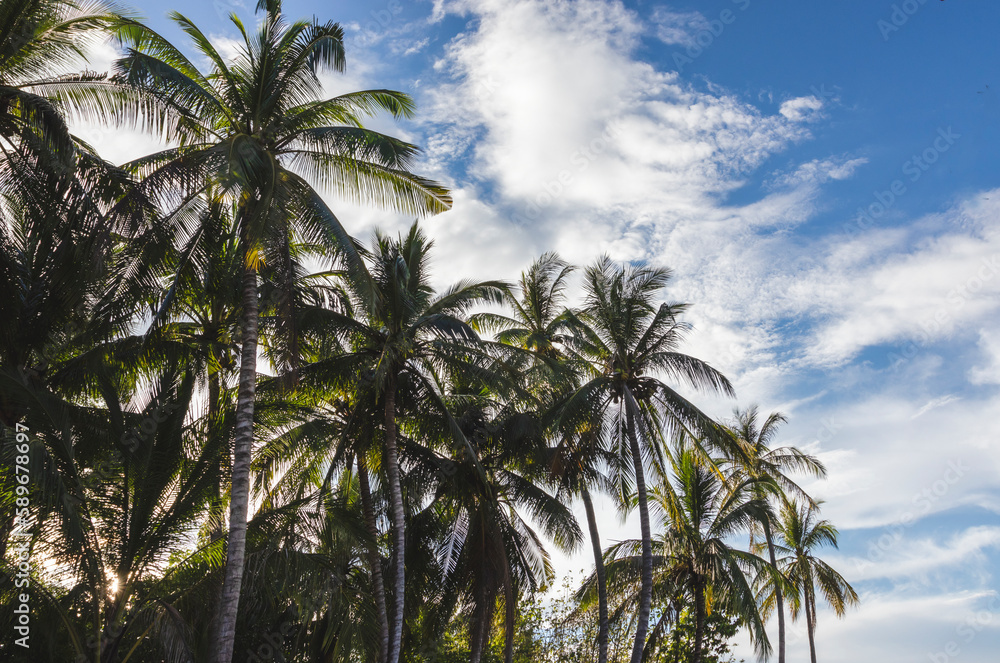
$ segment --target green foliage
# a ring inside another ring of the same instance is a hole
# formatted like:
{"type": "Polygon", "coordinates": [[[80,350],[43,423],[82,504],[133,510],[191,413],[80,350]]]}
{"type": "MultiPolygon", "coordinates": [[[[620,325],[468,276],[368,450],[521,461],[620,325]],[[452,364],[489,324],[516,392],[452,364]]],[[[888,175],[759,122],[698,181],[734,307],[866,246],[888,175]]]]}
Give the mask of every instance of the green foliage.
{"type": "MultiPolygon", "coordinates": [[[[452,205],[446,188],[410,172],[417,147],[362,127],[375,112],[410,118],[414,102],[402,93],[372,89],[320,100],[317,73],[344,68],[343,30],[336,23],[286,20],[278,0],[262,1],[255,31],[232,19],[244,37],[239,58],[225,61],[202,31],[178,13],[171,15],[201,57],[194,60],[115,6],[57,0],[0,0],[0,334],[0,465],[30,464],[24,482],[9,471],[0,476],[0,601],[12,605],[26,576],[31,579],[32,662],[206,661],[213,657],[222,622],[235,624],[233,661],[346,662],[466,663],[598,663],[607,636],[607,661],[734,663],[728,641],[743,628],[766,654],[764,624],[784,590],[792,616],[804,613],[812,633],[818,595],[841,614],[858,600],[853,588],[815,554],[837,534],[789,473],[823,474],[822,465],[796,449],[769,447],[780,414],[758,423],[754,407],[721,426],[680,394],[685,388],[731,393],[730,381],[706,363],[682,353],[685,305],[660,302],[670,270],[600,259],[582,272],[583,298],[572,301],[574,267],[546,252],[516,282],[460,280],[441,292],[431,287],[432,241],[416,222],[396,238],[378,231],[368,247],[348,235],[318,191],[419,215],[441,212],[452,205]],[[174,146],[116,169],[69,134],[66,112],[99,121],[126,119],[174,139],[174,146]],[[584,528],[574,516],[573,499],[610,494],[622,511],[640,510],[642,537],[602,547],[595,517],[584,528]],[[127,48],[112,77],[91,74],[41,79],[81,55],[79,45],[114,34],[127,48]],[[551,550],[578,551],[586,530],[596,533],[595,572],[552,595],[551,550]],[[776,565],[733,541],[772,537],[776,565]],[[244,556],[235,555],[243,522],[226,511],[248,504],[244,556]],[[24,508],[33,519],[30,536],[14,536],[24,508]],[[241,584],[237,613],[219,590],[241,584]],[[255,376],[257,342],[269,374],[255,376]]],[[[14,633],[14,615],[3,612],[0,631],[14,633]]],[[[0,645],[5,661],[13,648],[8,637],[0,645]]]]}
{"type": "MultiPolygon", "coordinates": [[[[701,657],[701,663],[736,663],[737,659],[731,652],[731,640],[738,631],[738,620],[719,612],[714,612],[705,620],[705,632],[701,657]]],[[[694,663],[695,620],[690,608],[681,611],[680,622],[671,629],[671,633],[665,636],[649,660],[659,663],[694,663]]]]}
{"type": "MultiPolygon", "coordinates": [[[[529,595],[521,599],[516,624],[512,659],[514,663],[537,663],[544,654],[543,632],[546,626],[546,615],[536,595],[529,595]]],[[[467,615],[458,615],[449,622],[447,630],[437,642],[432,642],[430,647],[420,647],[406,659],[408,663],[434,662],[439,663],[468,663],[470,656],[469,644],[472,625],[467,615]]],[[[505,644],[503,633],[502,624],[498,623],[493,635],[482,656],[483,663],[503,663],[505,644]]]]}

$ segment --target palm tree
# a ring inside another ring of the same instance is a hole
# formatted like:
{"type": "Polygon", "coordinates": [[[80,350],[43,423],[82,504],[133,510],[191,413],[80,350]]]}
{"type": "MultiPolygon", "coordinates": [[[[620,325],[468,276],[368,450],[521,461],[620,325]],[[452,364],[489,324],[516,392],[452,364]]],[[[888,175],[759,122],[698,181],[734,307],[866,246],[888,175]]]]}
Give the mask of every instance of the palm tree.
{"type": "MultiPolygon", "coordinates": [[[[105,2],[78,3],[72,0],[1,0],[0,5],[0,194],[3,222],[0,226],[0,305],[5,314],[0,324],[0,371],[6,384],[51,382],[50,368],[66,345],[97,325],[87,325],[96,292],[101,288],[109,258],[107,232],[123,230],[104,213],[133,184],[124,174],[101,160],[70,133],[58,95],[59,74],[68,67],[85,64],[87,47],[110,36],[110,28],[120,19],[105,2]]],[[[0,422],[12,426],[24,410],[11,391],[0,392],[0,422]]]]}
{"type": "MultiPolygon", "coordinates": [[[[372,487],[372,476],[377,474],[379,464],[375,442],[379,414],[371,388],[357,384],[353,390],[343,390],[329,385],[300,384],[296,390],[302,408],[294,425],[269,439],[259,450],[255,465],[256,488],[267,504],[279,505],[292,500],[316,499],[320,504],[337,497],[337,472],[341,474],[341,483],[353,463],[356,467],[357,494],[368,537],[364,545],[375,603],[379,635],[376,661],[384,663],[388,655],[390,635],[381,555],[379,545],[381,539],[377,522],[383,511],[376,511],[375,497],[384,502],[372,487]]],[[[263,394],[290,396],[282,387],[283,376],[261,384],[263,394]]],[[[299,328],[308,335],[312,328],[307,322],[299,328]]],[[[307,318],[316,311],[306,308],[304,313],[307,318]]],[[[308,365],[304,370],[308,381],[311,375],[308,365]]]]}
{"type": "MultiPolygon", "coordinates": [[[[728,459],[734,470],[731,479],[738,482],[746,478],[768,480],[755,485],[758,499],[767,499],[767,493],[773,491],[781,495],[793,495],[799,498],[811,501],[808,496],[786,473],[791,471],[804,472],[817,477],[825,477],[826,470],[820,461],[794,447],[770,448],[771,443],[780,425],[788,421],[782,413],[772,412],[760,425],[758,411],[755,405],[745,410],[734,410],[734,420],[726,427],[737,443],[732,449],[736,453],[728,459]]],[[[780,584],[773,587],[778,621],[778,647],[779,663],[785,663],[785,629],[783,595],[780,584]]],[[[773,518],[770,514],[761,523],[771,566],[777,566],[773,537],[773,518]]]]}
{"type": "MultiPolygon", "coordinates": [[[[32,169],[40,169],[55,175],[72,172],[78,148],[77,140],[70,134],[62,109],[48,94],[59,87],[58,77],[70,68],[84,64],[89,47],[109,37],[111,29],[121,18],[113,13],[112,6],[101,1],[81,3],[74,0],[3,0],[0,4],[0,152],[7,167],[14,167],[18,175],[30,175],[32,169]]],[[[3,185],[17,184],[8,180],[3,185]]]]}
{"type": "Polygon", "coordinates": [[[591,362],[590,379],[568,397],[557,425],[564,429],[574,429],[589,421],[594,428],[609,428],[617,461],[614,478],[621,501],[627,503],[633,478],[642,534],[641,590],[631,663],[641,663],[651,609],[653,563],[644,460],[650,454],[662,468],[665,464],[659,437],[664,432],[676,435],[691,429],[698,437],[724,444],[715,423],[662,379],[683,380],[695,388],[733,394],[732,386],[724,376],[703,361],[676,351],[688,327],[678,318],[687,306],[679,304],[654,303],[672,276],[668,269],[632,265],[618,266],[605,256],[585,271],[585,303],[582,313],[574,321],[573,349],[591,362]],[[631,478],[626,469],[631,463],[631,478]]]}
{"type": "MultiPolygon", "coordinates": [[[[526,374],[538,397],[548,401],[555,412],[559,407],[559,399],[579,384],[573,362],[566,355],[565,343],[572,332],[572,314],[565,306],[566,280],[575,269],[553,253],[544,253],[520,276],[516,291],[507,291],[503,298],[512,315],[490,312],[476,313],[470,322],[479,331],[494,332],[498,341],[534,353],[532,364],[526,374]]],[[[598,663],[606,663],[608,647],[608,616],[607,591],[598,526],[589,487],[600,482],[599,466],[603,450],[599,440],[599,431],[586,429],[561,436],[560,443],[553,451],[552,470],[560,486],[580,495],[585,507],[595,565],[598,596],[598,663]]]]}
{"type": "MultiPolygon", "coordinates": [[[[716,468],[707,466],[698,452],[688,445],[668,454],[674,479],[652,490],[652,501],[661,518],[661,534],[655,538],[655,576],[656,595],[670,600],[669,609],[664,609],[655,630],[659,636],[667,619],[673,617],[675,630],[685,600],[690,601],[695,625],[692,662],[700,663],[707,616],[716,609],[734,616],[747,627],[759,654],[766,657],[770,648],[753,589],[746,575],[760,575],[766,563],[755,555],[732,547],[728,542],[733,536],[749,530],[767,517],[768,503],[755,495],[757,479],[745,479],[736,485],[722,481],[716,468]]],[[[637,603],[641,598],[634,593],[636,572],[641,566],[642,541],[624,541],[608,550],[609,583],[621,593],[621,588],[627,589],[626,603],[637,603]]]]}
{"type": "Polygon", "coordinates": [[[504,305],[511,310],[511,315],[495,312],[479,312],[470,317],[470,323],[476,331],[494,334],[498,342],[527,351],[520,359],[530,364],[526,368],[526,380],[539,397],[552,397],[554,387],[559,390],[569,378],[565,342],[571,333],[571,313],[565,308],[565,293],[568,278],[575,269],[553,253],[545,253],[532,263],[521,275],[516,287],[505,291],[503,297],[504,305]]]}
{"type": "Polygon", "coordinates": [[[161,222],[176,225],[184,232],[198,232],[185,225],[201,194],[211,186],[237,203],[237,233],[243,267],[240,371],[235,424],[226,573],[219,604],[217,663],[231,662],[244,564],[255,397],[258,336],[258,273],[261,265],[286,266],[291,245],[297,236],[342,253],[356,266],[360,260],[346,231],[306,178],[353,200],[368,201],[409,213],[435,213],[450,208],[451,201],[443,187],[406,171],[417,151],[411,144],[362,128],[363,117],[386,110],[396,117],[411,116],[414,106],[407,95],[386,90],[361,91],[317,102],[321,70],[344,70],[343,30],[336,23],[285,22],[279,0],[258,4],[266,12],[255,34],[250,34],[236,16],[231,18],[244,39],[234,60],[226,61],[202,31],[178,12],[170,15],[213,69],[204,75],[183,53],[154,31],[135,22],[122,22],[118,28],[121,38],[132,46],[117,64],[119,79],[110,83],[79,80],[63,94],[68,98],[91,100],[97,114],[116,103],[121,116],[167,129],[180,144],[127,165],[143,177],[143,189],[156,193],[161,204],[176,209],[161,222]],[[121,105],[121,83],[141,92],[146,105],[121,105]]]}
{"type": "Polygon", "coordinates": [[[540,420],[530,412],[521,412],[515,407],[472,396],[476,389],[461,389],[448,400],[454,400],[456,418],[466,438],[472,441],[476,455],[460,454],[457,459],[440,459],[443,477],[430,508],[437,514],[443,526],[439,556],[446,586],[440,604],[449,612],[461,596],[470,613],[470,662],[478,663],[486,652],[498,599],[503,601],[504,661],[512,663],[518,599],[523,592],[536,590],[552,580],[552,567],[540,536],[524,514],[529,516],[559,548],[569,552],[579,544],[583,535],[570,509],[533,480],[535,466],[546,446],[540,420]]]}
{"type": "MultiPolygon", "coordinates": [[[[837,548],[837,530],[829,521],[818,519],[818,504],[798,504],[793,501],[787,501],[783,504],[779,524],[776,533],[780,543],[776,547],[784,556],[778,560],[777,567],[795,593],[788,595],[793,618],[797,619],[800,609],[804,609],[812,663],[816,663],[814,635],[816,622],[816,586],[840,618],[845,614],[847,607],[859,604],[859,597],[849,583],[835,570],[813,554],[814,550],[828,544],[837,548]]],[[[766,606],[772,608],[773,592],[768,598],[766,606]]]]}
{"type": "Polygon", "coordinates": [[[600,429],[584,428],[561,436],[558,446],[553,450],[551,465],[552,471],[561,490],[566,490],[573,494],[578,493],[584,505],[595,568],[595,581],[598,609],[598,631],[597,635],[598,663],[606,663],[608,656],[609,616],[607,579],[595,510],[590,490],[594,487],[603,487],[608,483],[601,472],[601,467],[609,462],[606,440],[602,439],[600,429]]]}
{"type": "Polygon", "coordinates": [[[330,334],[345,339],[346,352],[303,367],[301,375],[304,383],[328,389],[348,389],[357,384],[372,384],[381,405],[382,431],[381,462],[389,495],[393,567],[391,590],[394,596],[388,663],[399,661],[404,619],[406,527],[399,452],[398,420],[401,401],[435,412],[449,422],[449,432],[477,465],[474,450],[452,418],[434,382],[435,366],[475,376],[480,381],[498,387],[505,379],[490,368],[496,361],[480,348],[477,334],[463,319],[471,306],[481,302],[499,302],[506,285],[500,282],[461,282],[436,297],[428,282],[428,263],[431,244],[415,222],[406,235],[394,240],[378,232],[365,264],[353,265],[344,271],[344,286],[351,300],[352,316],[336,310],[325,310],[325,323],[330,334]]]}
{"type": "Polygon", "coordinates": [[[196,424],[184,422],[194,400],[198,359],[185,352],[164,352],[164,346],[142,349],[134,338],[100,346],[59,362],[76,397],[65,400],[52,391],[37,391],[23,419],[35,434],[32,480],[40,534],[35,553],[54,562],[49,569],[38,569],[40,591],[44,628],[51,638],[50,644],[36,654],[43,660],[117,661],[121,653],[135,649],[147,637],[156,647],[165,642],[162,627],[176,615],[171,602],[181,594],[163,591],[168,575],[161,572],[172,555],[182,555],[213,492],[212,475],[222,448],[215,440],[203,444],[196,424]]]}

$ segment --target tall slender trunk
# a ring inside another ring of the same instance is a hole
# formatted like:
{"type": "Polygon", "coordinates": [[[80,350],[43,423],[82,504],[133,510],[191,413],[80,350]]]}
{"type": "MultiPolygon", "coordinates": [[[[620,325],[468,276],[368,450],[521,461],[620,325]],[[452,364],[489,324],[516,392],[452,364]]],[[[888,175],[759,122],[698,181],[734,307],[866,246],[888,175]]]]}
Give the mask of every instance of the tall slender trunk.
{"type": "Polygon", "coordinates": [[[671,601],[675,617],[674,627],[672,632],[674,659],[671,663],[679,662],[681,659],[680,634],[680,625],[682,606],[681,601],[674,599],[671,601]]]}
{"type": "Polygon", "coordinates": [[[487,592],[484,584],[480,582],[475,589],[478,599],[471,626],[470,663],[480,663],[483,652],[489,639],[489,634],[493,616],[491,606],[487,600],[487,592]]]}
{"type": "Polygon", "coordinates": [[[599,616],[598,647],[598,663],[607,663],[608,641],[608,611],[606,574],[603,562],[603,557],[593,504],[588,490],[584,487],[581,491],[581,496],[585,506],[595,565],[595,572],[597,581],[599,616]]]}
{"type": "Polygon", "coordinates": [[[695,581],[695,639],[693,649],[693,654],[692,663],[701,663],[703,643],[705,627],[705,589],[703,581],[698,577],[695,581]]]}
{"type": "Polygon", "coordinates": [[[230,495],[230,516],[225,573],[219,606],[215,658],[215,663],[232,663],[236,625],[244,567],[249,497],[251,450],[252,451],[258,333],[257,273],[255,269],[249,265],[244,268],[243,285],[243,318],[240,378],[235,424],[235,436],[230,495]]]}
{"type": "Polygon", "coordinates": [[[381,566],[381,558],[378,552],[378,532],[373,508],[370,484],[368,472],[363,455],[359,453],[357,460],[359,482],[362,506],[366,525],[372,538],[368,552],[375,594],[375,599],[380,630],[380,646],[378,663],[385,663],[388,657],[390,636],[388,619],[385,600],[386,596],[381,566]]]}
{"type": "MultiPolygon", "coordinates": [[[[785,623],[783,601],[783,594],[780,585],[776,584],[775,589],[776,605],[778,624],[778,663],[785,663],[785,623]]],[[[768,548],[769,559],[772,567],[777,571],[776,557],[772,534],[769,521],[766,518],[763,523],[765,537],[768,548]]]]}
{"type": "MultiPolygon", "coordinates": [[[[221,388],[219,371],[209,375],[208,382],[208,407],[209,435],[220,435],[221,403],[221,388]]],[[[214,541],[222,537],[224,533],[224,517],[223,473],[221,469],[216,479],[214,500],[209,508],[210,538],[214,541]]],[[[228,466],[228,453],[219,458],[226,458],[228,466]]]]}
{"type": "Polygon", "coordinates": [[[634,409],[639,407],[627,387],[625,393],[626,420],[627,433],[630,439],[631,451],[636,482],[637,497],[640,517],[642,558],[641,565],[641,583],[636,632],[631,659],[631,663],[641,663],[649,621],[652,593],[652,563],[651,534],[642,456],[635,427],[634,409]]]}
{"type": "Polygon", "coordinates": [[[504,593],[505,613],[505,632],[504,659],[505,663],[513,663],[513,650],[516,620],[517,597],[513,587],[509,570],[510,569],[509,560],[505,559],[504,593]]]}
{"type": "Polygon", "coordinates": [[[404,511],[397,446],[396,413],[395,401],[396,393],[396,376],[394,370],[390,369],[385,392],[385,455],[384,460],[390,496],[390,510],[392,525],[394,576],[394,611],[392,618],[388,663],[396,663],[400,660],[405,597],[405,573],[404,560],[405,550],[404,511]]]}
{"type": "Polygon", "coordinates": [[[807,584],[805,588],[804,595],[805,608],[807,627],[807,631],[809,642],[811,659],[811,663],[816,663],[816,652],[814,639],[815,619],[815,607],[813,595],[811,588],[807,584]]]}

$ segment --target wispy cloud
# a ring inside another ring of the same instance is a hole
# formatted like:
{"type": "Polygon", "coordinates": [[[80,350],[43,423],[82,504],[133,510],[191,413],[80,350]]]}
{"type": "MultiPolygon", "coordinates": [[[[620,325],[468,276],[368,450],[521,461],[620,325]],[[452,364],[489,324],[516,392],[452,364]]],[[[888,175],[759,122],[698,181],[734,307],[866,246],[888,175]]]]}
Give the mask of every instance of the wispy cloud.
{"type": "Polygon", "coordinates": [[[698,33],[710,29],[710,22],[704,15],[697,11],[677,12],[660,6],[651,14],[651,20],[654,25],[657,38],[668,45],[690,46],[696,43],[695,39],[698,33]]]}

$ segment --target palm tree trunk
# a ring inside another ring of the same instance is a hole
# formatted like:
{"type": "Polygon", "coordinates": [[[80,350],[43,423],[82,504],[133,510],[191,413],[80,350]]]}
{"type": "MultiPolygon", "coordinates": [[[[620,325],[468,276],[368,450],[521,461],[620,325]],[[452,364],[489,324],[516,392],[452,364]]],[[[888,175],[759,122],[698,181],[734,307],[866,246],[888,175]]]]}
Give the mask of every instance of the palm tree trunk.
{"type": "Polygon", "coordinates": [[[404,560],[405,550],[404,511],[397,446],[396,413],[395,401],[396,391],[396,376],[394,370],[390,369],[385,392],[385,456],[384,461],[390,493],[390,511],[393,533],[393,559],[395,567],[394,588],[394,609],[390,639],[388,663],[398,663],[400,658],[405,596],[405,573],[404,560]]]}
{"type": "Polygon", "coordinates": [[[471,632],[470,653],[470,663],[480,663],[483,652],[489,639],[489,633],[492,620],[492,611],[488,604],[486,586],[479,582],[475,590],[478,597],[475,611],[473,615],[473,622],[470,627],[471,632]]]}
{"type": "Polygon", "coordinates": [[[590,536],[595,562],[595,573],[597,581],[599,612],[598,655],[598,663],[607,663],[608,639],[608,603],[606,577],[600,541],[593,504],[588,490],[584,487],[581,491],[581,496],[585,506],[590,536]]]}
{"type": "MultiPolygon", "coordinates": [[[[210,539],[214,541],[222,537],[224,533],[224,516],[223,473],[220,461],[220,471],[216,478],[214,501],[210,504],[209,515],[210,539]]],[[[221,404],[221,392],[220,375],[218,371],[209,375],[208,382],[208,435],[215,435],[220,434],[221,404]]],[[[228,453],[219,458],[225,458],[228,466],[228,453]]]]}
{"type": "Polygon", "coordinates": [[[243,318],[240,378],[235,424],[235,435],[230,497],[230,516],[225,573],[219,608],[215,657],[216,663],[231,663],[234,648],[235,632],[244,568],[247,522],[249,503],[250,468],[253,437],[253,423],[255,396],[258,328],[257,274],[253,267],[246,265],[243,280],[243,318]]]}
{"type": "Polygon", "coordinates": [[[505,560],[504,592],[505,614],[505,634],[504,657],[505,663],[513,663],[513,650],[516,620],[516,614],[517,602],[509,570],[510,569],[509,560],[505,560]]]}
{"type": "Polygon", "coordinates": [[[484,627],[482,623],[485,620],[480,620],[473,624],[472,624],[470,648],[470,663],[480,663],[481,659],[483,645],[481,632],[484,627]]]}
{"type": "Polygon", "coordinates": [[[361,501],[366,525],[372,538],[372,542],[368,552],[375,594],[375,598],[380,630],[380,647],[378,663],[385,663],[388,656],[390,636],[388,619],[385,598],[385,589],[381,567],[381,559],[377,548],[378,534],[373,507],[368,471],[362,454],[358,454],[357,461],[361,501]]]}
{"type": "MultiPolygon", "coordinates": [[[[776,606],[778,625],[778,663],[785,663],[785,624],[783,602],[783,594],[780,585],[776,584],[775,589],[776,606]]],[[[766,518],[763,523],[765,537],[768,548],[769,557],[771,566],[776,570],[776,557],[772,533],[770,528],[770,524],[766,518]]]]}
{"type": "Polygon", "coordinates": [[[672,604],[675,616],[675,621],[672,635],[674,659],[669,663],[680,663],[681,659],[680,630],[680,624],[682,608],[681,600],[673,599],[672,604]]]}
{"type": "Polygon", "coordinates": [[[816,654],[814,638],[815,618],[815,607],[813,595],[810,587],[806,585],[804,593],[804,598],[808,638],[810,647],[811,663],[816,663],[816,654]]]}
{"type": "Polygon", "coordinates": [[[636,482],[636,490],[640,517],[642,557],[641,568],[641,583],[636,632],[631,659],[631,663],[641,663],[649,621],[652,593],[652,563],[651,534],[642,456],[635,427],[635,421],[633,409],[638,407],[630,391],[626,387],[624,403],[626,408],[626,423],[627,433],[630,439],[631,451],[636,482]]]}
{"type": "Polygon", "coordinates": [[[694,584],[695,594],[695,638],[693,648],[693,654],[692,663],[701,663],[703,642],[705,626],[705,590],[703,583],[700,579],[696,579],[694,584]]]}

